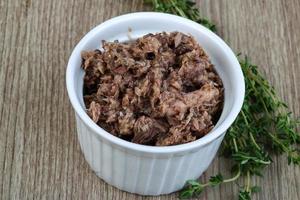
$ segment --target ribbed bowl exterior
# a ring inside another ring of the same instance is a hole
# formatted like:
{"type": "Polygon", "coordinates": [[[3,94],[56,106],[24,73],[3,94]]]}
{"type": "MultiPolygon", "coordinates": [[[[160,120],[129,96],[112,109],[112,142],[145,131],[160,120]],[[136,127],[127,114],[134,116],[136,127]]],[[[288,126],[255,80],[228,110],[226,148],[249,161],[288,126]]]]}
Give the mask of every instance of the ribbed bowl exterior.
{"type": "Polygon", "coordinates": [[[143,195],[154,195],[167,194],[181,189],[187,180],[198,178],[208,167],[214,158],[217,151],[224,136],[224,133],[217,139],[193,152],[188,152],[181,155],[172,154],[164,155],[157,155],[149,153],[145,154],[140,152],[127,151],[121,147],[115,146],[111,143],[102,139],[88,127],[83,122],[78,116],[76,116],[78,136],[81,148],[87,161],[94,172],[102,179],[106,182],[122,190],[143,195]]]}
{"type": "Polygon", "coordinates": [[[75,47],[69,59],[66,76],[66,84],[70,101],[75,111],[77,123],[77,132],[81,148],[88,163],[98,176],[108,183],[122,190],[143,195],[154,195],[167,194],[178,190],[182,188],[187,180],[198,178],[208,167],[214,158],[226,131],[236,118],[242,106],[244,97],[245,89],[243,74],[236,56],[223,40],[206,28],[194,22],[184,18],[168,14],[149,12],[141,12],[128,14],[111,19],[99,25],[86,34],[75,47]],[[187,144],[177,145],[170,147],[151,147],[130,143],[115,137],[111,135],[93,122],[87,114],[83,99],[83,83],[84,71],[81,66],[81,52],[85,50],[93,50],[101,47],[100,41],[105,40],[110,41],[119,40],[120,42],[138,38],[149,33],[163,32],[162,31],[170,32],[175,31],[180,31],[186,34],[191,34],[201,45],[209,56],[217,72],[221,78],[224,86],[224,102],[222,114],[212,130],[204,137],[196,141],[187,144]]]}

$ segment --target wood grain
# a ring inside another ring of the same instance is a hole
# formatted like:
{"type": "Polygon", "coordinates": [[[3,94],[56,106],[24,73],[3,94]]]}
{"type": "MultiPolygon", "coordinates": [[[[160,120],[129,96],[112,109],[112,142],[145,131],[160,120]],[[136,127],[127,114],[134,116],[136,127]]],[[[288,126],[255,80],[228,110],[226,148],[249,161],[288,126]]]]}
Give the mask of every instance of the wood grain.
{"type": "MultiPolygon", "coordinates": [[[[141,0],[66,0],[40,1],[26,0],[22,1],[14,0],[0,0],[0,139],[0,199],[7,199],[158,199],[165,200],[177,199],[177,193],[158,197],[144,197],[120,191],[101,180],[93,173],[85,161],[80,149],[75,132],[75,118],[66,93],[65,84],[65,73],[67,61],[72,49],[84,34],[96,25],[111,17],[129,12],[147,10],[143,5],[141,0]]],[[[254,63],[258,64],[267,77],[273,84],[280,95],[288,104],[296,116],[300,116],[300,85],[298,81],[300,77],[300,7],[300,0],[197,0],[198,5],[203,15],[211,19],[218,25],[219,33],[236,52],[242,52],[248,55],[254,63]]],[[[287,166],[285,157],[275,157],[274,162],[265,172],[264,178],[254,178],[254,182],[262,186],[263,191],[253,197],[255,199],[270,199],[274,200],[293,199],[300,199],[300,166],[287,166]]],[[[206,190],[199,199],[212,199],[218,200],[236,199],[237,185],[229,184],[216,188],[206,190]]],[[[217,157],[201,179],[206,181],[209,176],[229,167],[228,161],[217,157]]]]}

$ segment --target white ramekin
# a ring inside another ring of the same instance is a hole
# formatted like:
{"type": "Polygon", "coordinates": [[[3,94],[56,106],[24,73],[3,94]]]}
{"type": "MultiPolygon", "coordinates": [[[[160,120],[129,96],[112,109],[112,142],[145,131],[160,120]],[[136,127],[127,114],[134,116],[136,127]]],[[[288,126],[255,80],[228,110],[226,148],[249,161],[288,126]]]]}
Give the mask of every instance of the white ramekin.
{"type": "Polygon", "coordinates": [[[70,57],[67,68],[66,79],[67,88],[69,97],[76,114],[77,130],[79,140],[81,148],[88,163],[98,176],[110,184],[122,190],[134,193],[146,195],[157,195],[170,193],[178,190],[182,188],[187,180],[198,178],[208,167],[214,158],[226,131],[236,118],[243,104],[245,86],[242,72],[238,61],[235,55],[222,39],[206,28],[190,20],[173,15],[160,13],[148,12],[134,13],[128,14],[113,18],[97,26],[82,38],[73,51],[70,57]],[[222,80],[225,88],[225,99],[223,111],[219,120],[214,129],[208,134],[202,138],[193,142],[180,145],[165,147],[157,147],[134,144],[116,137],[110,134],[93,122],[87,114],[83,101],[83,80],[84,72],[81,67],[81,58],[80,53],[84,50],[93,50],[100,47],[102,40],[112,41],[117,39],[120,41],[128,40],[129,37],[134,39],[148,33],[179,31],[193,35],[210,57],[210,58],[222,80]]]}

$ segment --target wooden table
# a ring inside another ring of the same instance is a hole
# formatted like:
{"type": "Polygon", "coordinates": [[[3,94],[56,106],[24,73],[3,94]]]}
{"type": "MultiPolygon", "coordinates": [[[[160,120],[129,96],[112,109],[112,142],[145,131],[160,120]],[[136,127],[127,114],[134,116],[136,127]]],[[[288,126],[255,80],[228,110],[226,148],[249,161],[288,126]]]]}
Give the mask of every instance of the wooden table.
{"type": "MultiPolygon", "coordinates": [[[[125,13],[151,9],[144,6],[141,0],[63,0],[54,0],[50,1],[42,0],[0,0],[0,145],[0,198],[5,199],[159,199],[165,200],[177,198],[177,193],[158,197],[144,197],[123,192],[107,184],[96,176],[91,170],[85,161],[80,149],[76,134],[74,113],[69,102],[65,87],[65,74],[68,58],[74,46],[86,32],[98,24],[112,17],[125,13]]],[[[299,82],[300,76],[300,0],[198,0],[198,5],[203,15],[211,19],[218,25],[219,33],[236,52],[242,52],[248,55],[254,63],[258,64],[267,77],[273,84],[280,95],[288,104],[296,116],[300,115],[300,86],[299,82]]],[[[254,178],[254,182],[262,186],[263,191],[253,197],[254,199],[287,200],[295,200],[300,199],[300,166],[288,166],[285,157],[274,157],[274,162],[265,172],[264,178],[254,178]]],[[[229,200],[236,198],[238,186],[233,184],[228,184],[217,188],[205,190],[199,199],[229,200]]],[[[228,162],[221,158],[216,158],[205,174],[200,179],[207,180],[209,176],[229,167],[228,162]]]]}

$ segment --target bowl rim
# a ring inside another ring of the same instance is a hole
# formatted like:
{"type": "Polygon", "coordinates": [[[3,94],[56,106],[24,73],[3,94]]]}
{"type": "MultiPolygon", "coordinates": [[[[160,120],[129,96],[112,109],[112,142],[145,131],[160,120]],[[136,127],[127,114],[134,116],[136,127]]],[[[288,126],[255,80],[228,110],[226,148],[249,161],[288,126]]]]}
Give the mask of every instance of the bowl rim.
{"type": "Polygon", "coordinates": [[[173,153],[177,153],[189,151],[202,147],[220,137],[232,124],[241,110],[243,103],[245,92],[244,76],[236,56],[228,45],[217,35],[205,27],[191,20],[178,16],[170,14],[155,12],[135,12],[114,17],[98,25],[88,32],[78,43],[73,50],[69,59],[66,72],[66,83],[68,95],[73,108],[79,118],[83,121],[85,125],[102,138],[118,146],[120,146],[128,150],[158,154],[173,153]],[[74,75],[76,71],[75,66],[77,56],[75,55],[78,51],[82,51],[82,46],[89,41],[89,38],[101,31],[104,27],[112,25],[114,23],[130,20],[143,17],[144,18],[160,18],[176,20],[198,29],[199,31],[208,35],[214,39],[213,41],[220,44],[230,61],[234,65],[233,69],[237,79],[237,89],[239,94],[235,99],[232,108],[219,126],[211,131],[207,135],[192,142],[170,146],[149,146],[130,142],[114,136],[100,127],[95,123],[92,120],[81,105],[79,99],[77,97],[74,85],[74,75]]]}

